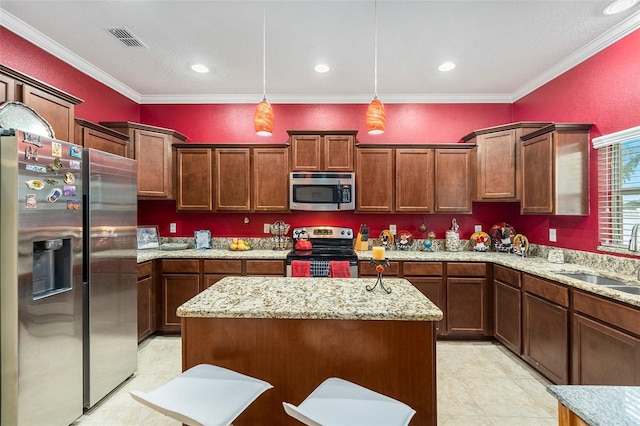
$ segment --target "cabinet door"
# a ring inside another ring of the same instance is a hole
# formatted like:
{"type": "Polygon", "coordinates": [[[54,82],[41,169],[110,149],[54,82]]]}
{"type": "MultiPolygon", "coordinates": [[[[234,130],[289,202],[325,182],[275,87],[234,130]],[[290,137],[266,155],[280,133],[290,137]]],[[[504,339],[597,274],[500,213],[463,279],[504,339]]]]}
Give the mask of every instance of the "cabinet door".
{"type": "Polygon", "coordinates": [[[516,130],[512,129],[478,136],[476,149],[478,172],[476,177],[477,181],[476,190],[476,199],[487,201],[497,200],[506,201],[514,201],[518,199],[519,150],[520,142],[516,140],[516,130]]]}
{"type": "Polygon", "coordinates": [[[393,150],[388,148],[382,149],[374,148],[370,149],[356,149],[356,171],[355,175],[356,181],[356,210],[362,212],[391,212],[393,205],[393,180],[394,176],[393,171],[393,164],[394,156],[393,150]]]}
{"type": "Polygon", "coordinates": [[[319,135],[293,135],[291,138],[290,151],[291,149],[291,171],[321,171],[321,143],[322,137],[319,135]]]}
{"type": "Polygon", "coordinates": [[[462,213],[472,213],[470,163],[471,153],[469,149],[435,149],[435,169],[434,173],[435,185],[435,213],[447,213],[451,212],[462,213]]]}
{"type": "Polygon", "coordinates": [[[74,143],[74,104],[70,103],[51,94],[25,84],[21,84],[22,94],[22,102],[32,108],[48,122],[53,129],[55,134],[55,138],[64,141],[74,143]]]}
{"type": "Polygon", "coordinates": [[[565,307],[555,304],[526,292],[523,295],[523,358],[543,375],[556,384],[568,384],[569,380],[568,359],[568,311],[565,307]]]}
{"type": "Polygon", "coordinates": [[[325,135],[323,138],[322,148],[323,162],[323,170],[334,172],[353,171],[353,161],[354,137],[350,135],[325,135]]]}
{"type": "Polygon", "coordinates": [[[395,155],[396,183],[395,211],[400,212],[412,212],[433,213],[434,192],[433,183],[434,177],[433,173],[434,167],[434,151],[431,149],[396,149],[395,155]]]}
{"type": "Polygon", "coordinates": [[[75,143],[83,146],[86,148],[91,148],[125,157],[127,156],[127,148],[128,142],[122,138],[118,138],[108,134],[101,132],[98,130],[82,126],[78,126],[76,135],[81,134],[79,137],[77,135],[75,143]]]}
{"type": "Polygon", "coordinates": [[[138,166],[138,196],[142,197],[171,199],[173,197],[172,178],[171,149],[169,136],[164,134],[135,128],[134,133],[135,156],[138,166]]]}
{"type": "Polygon", "coordinates": [[[152,277],[147,277],[137,282],[138,314],[138,342],[141,342],[155,331],[155,295],[153,289],[153,282],[152,277]]]}
{"type": "Polygon", "coordinates": [[[635,386],[640,385],[640,340],[629,334],[617,330],[601,322],[593,320],[579,314],[573,314],[572,363],[572,384],[587,385],[602,385],[635,386]]]}
{"type": "Polygon", "coordinates": [[[444,333],[444,327],[446,315],[445,309],[443,277],[409,277],[405,276],[405,278],[430,300],[434,304],[443,311],[443,319],[435,323],[437,335],[440,335],[444,333]]]}
{"type": "Polygon", "coordinates": [[[180,332],[181,320],[177,315],[176,311],[178,307],[199,293],[200,288],[199,275],[193,274],[163,274],[163,319],[162,323],[164,332],[180,332]]]}
{"type": "Polygon", "coordinates": [[[215,178],[215,209],[218,211],[250,211],[250,152],[249,148],[225,148],[223,149],[215,149],[214,153],[215,157],[215,164],[214,168],[215,178]]]}
{"type": "Polygon", "coordinates": [[[521,354],[521,290],[494,278],[494,279],[494,334],[497,340],[513,352],[519,355],[521,354]]]}
{"type": "Polygon", "coordinates": [[[553,133],[547,133],[523,143],[521,148],[522,168],[522,183],[521,206],[521,213],[526,214],[551,214],[554,210],[554,156],[553,133]]]}
{"type": "Polygon", "coordinates": [[[15,80],[10,77],[0,73],[0,104],[8,101],[12,101],[16,100],[15,89],[15,84],[16,84],[15,80]]]}
{"type": "Polygon", "coordinates": [[[252,211],[287,212],[289,209],[289,197],[288,150],[285,148],[253,148],[252,177],[252,211]]]}
{"type": "Polygon", "coordinates": [[[246,276],[285,276],[285,262],[281,260],[245,260],[245,268],[246,276]]]}
{"type": "Polygon", "coordinates": [[[446,279],[446,291],[447,333],[452,335],[485,336],[489,335],[488,306],[488,293],[487,282],[485,278],[455,277],[446,279]]]}
{"type": "Polygon", "coordinates": [[[212,150],[207,148],[188,149],[178,148],[176,151],[176,209],[180,211],[213,211],[213,191],[212,150]]]}

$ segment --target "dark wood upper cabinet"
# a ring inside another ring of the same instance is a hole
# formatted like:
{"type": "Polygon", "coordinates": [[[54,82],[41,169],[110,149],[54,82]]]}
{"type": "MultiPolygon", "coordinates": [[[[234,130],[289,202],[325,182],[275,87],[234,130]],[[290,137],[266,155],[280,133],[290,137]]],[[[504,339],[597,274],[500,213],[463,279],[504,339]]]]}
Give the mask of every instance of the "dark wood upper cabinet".
{"type": "Polygon", "coordinates": [[[520,152],[521,144],[520,137],[550,124],[542,122],[519,122],[477,130],[463,137],[462,140],[467,143],[472,143],[477,146],[472,150],[471,165],[473,186],[472,191],[472,197],[474,201],[519,201],[521,189],[520,152]]]}
{"type": "Polygon", "coordinates": [[[86,148],[91,148],[121,156],[128,157],[128,150],[129,140],[128,136],[106,127],[81,119],[75,118],[75,143],[86,148]]]}
{"type": "Polygon", "coordinates": [[[285,212],[289,211],[289,181],[288,168],[289,153],[287,148],[275,148],[253,148],[252,153],[252,182],[251,186],[252,206],[252,211],[271,212],[285,212]]]}
{"type": "Polygon", "coordinates": [[[250,148],[216,148],[214,151],[214,163],[215,189],[214,193],[215,205],[215,210],[220,211],[250,211],[250,148]]]}
{"type": "Polygon", "coordinates": [[[392,148],[358,148],[356,151],[356,170],[355,174],[356,184],[356,210],[362,212],[391,212],[393,208],[394,170],[394,152],[392,148]]]}
{"type": "Polygon", "coordinates": [[[589,131],[593,124],[563,124],[555,123],[522,137],[521,160],[522,176],[521,214],[589,215],[589,131]]]}
{"type": "Polygon", "coordinates": [[[49,123],[54,132],[56,139],[75,143],[75,106],[84,101],[45,83],[11,68],[0,64],[0,102],[11,101],[19,101],[30,107],[49,123]]]}
{"type": "Polygon", "coordinates": [[[319,171],[342,172],[354,170],[354,156],[355,136],[358,131],[332,131],[328,132],[310,131],[288,131],[290,138],[291,164],[291,171],[319,171]]]}
{"type": "Polygon", "coordinates": [[[472,213],[470,164],[471,154],[470,149],[435,149],[435,167],[434,171],[435,191],[435,202],[434,211],[437,213],[472,213]]]}
{"type": "Polygon", "coordinates": [[[213,207],[213,177],[212,160],[213,154],[211,149],[207,148],[197,148],[193,149],[177,148],[176,151],[176,208],[180,211],[212,211],[213,207]]]}
{"type": "Polygon", "coordinates": [[[395,187],[395,212],[409,212],[434,213],[434,187],[428,183],[434,181],[434,149],[395,149],[395,168],[396,172],[395,187]]]}

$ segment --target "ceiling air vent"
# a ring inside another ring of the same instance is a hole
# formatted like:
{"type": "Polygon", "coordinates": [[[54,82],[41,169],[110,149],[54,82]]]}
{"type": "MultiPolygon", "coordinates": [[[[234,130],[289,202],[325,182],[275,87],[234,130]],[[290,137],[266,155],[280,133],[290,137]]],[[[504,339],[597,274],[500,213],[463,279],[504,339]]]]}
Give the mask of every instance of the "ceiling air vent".
{"type": "Polygon", "coordinates": [[[126,28],[122,27],[123,28],[108,28],[108,31],[115,37],[128,47],[142,47],[147,48],[147,46],[139,40],[126,28]]]}

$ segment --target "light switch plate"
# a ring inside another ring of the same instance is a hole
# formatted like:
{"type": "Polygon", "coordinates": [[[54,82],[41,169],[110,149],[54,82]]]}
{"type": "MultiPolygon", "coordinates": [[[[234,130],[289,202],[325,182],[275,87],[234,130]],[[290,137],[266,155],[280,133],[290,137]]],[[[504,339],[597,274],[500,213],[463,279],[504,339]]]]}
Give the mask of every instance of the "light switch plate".
{"type": "Polygon", "coordinates": [[[476,230],[473,232],[481,232],[482,230],[482,225],[475,225],[474,229],[476,230]]]}
{"type": "Polygon", "coordinates": [[[550,228],[549,231],[549,241],[552,242],[556,242],[557,240],[556,229],[550,228]]]}
{"type": "Polygon", "coordinates": [[[169,230],[170,233],[176,233],[176,223],[170,223],[169,230]]]}
{"type": "Polygon", "coordinates": [[[263,226],[263,232],[267,234],[270,233],[270,224],[268,223],[264,223],[263,226]]]}
{"type": "Polygon", "coordinates": [[[396,225],[394,224],[390,224],[389,227],[389,231],[392,233],[390,234],[396,235],[396,225]]]}

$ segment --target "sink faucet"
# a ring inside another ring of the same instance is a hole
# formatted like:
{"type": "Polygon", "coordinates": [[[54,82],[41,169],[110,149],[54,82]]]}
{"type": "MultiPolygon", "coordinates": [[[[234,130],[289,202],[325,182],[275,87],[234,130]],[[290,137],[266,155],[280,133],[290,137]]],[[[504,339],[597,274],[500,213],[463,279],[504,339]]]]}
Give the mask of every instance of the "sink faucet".
{"type": "Polygon", "coordinates": [[[637,243],[637,239],[638,229],[640,226],[640,224],[636,224],[632,226],[631,234],[631,238],[629,244],[629,248],[628,246],[629,251],[637,252],[638,250],[637,243]]]}

